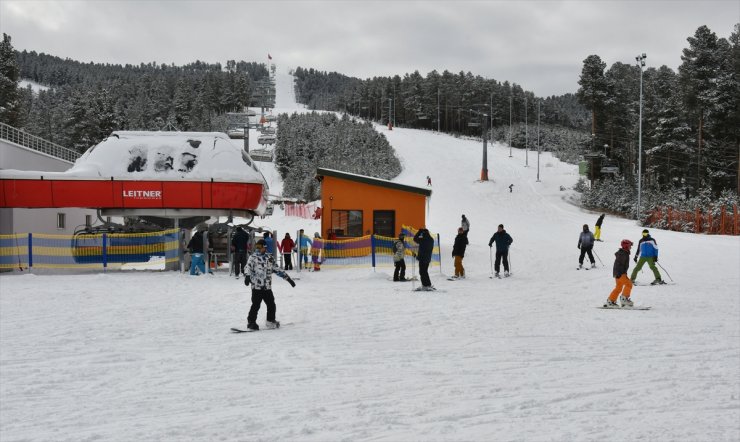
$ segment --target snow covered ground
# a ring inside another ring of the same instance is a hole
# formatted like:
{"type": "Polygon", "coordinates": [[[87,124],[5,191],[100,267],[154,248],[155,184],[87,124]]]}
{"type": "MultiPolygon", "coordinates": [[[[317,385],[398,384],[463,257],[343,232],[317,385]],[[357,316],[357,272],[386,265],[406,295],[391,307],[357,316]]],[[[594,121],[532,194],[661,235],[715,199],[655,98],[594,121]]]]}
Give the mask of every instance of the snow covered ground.
{"type": "MultiPolygon", "coordinates": [[[[225,274],[199,278],[174,273],[121,271],[104,274],[17,274],[0,276],[0,440],[78,441],[85,440],[306,440],[311,441],[610,440],[740,441],[740,238],[653,231],[661,251],[660,261],[677,284],[633,289],[635,303],[654,307],[649,311],[598,310],[615,283],[611,276],[612,259],[622,237],[638,241],[641,229],[634,221],[607,216],[597,253],[604,265],[589,271],[576,271],[578,252],[576,244],[583,223],[593,226],[598,215],[569,204],[572,192],[558,190],[577,181],[576,168],[545,155],[541,156],[541,182],[536,182],[536,153],[529,152],[529,167],[524,167],[524,152],[497,145],[488,151],[491,182],[479,183],[481,143],[428,132],[380,127],[400,156],[405,167],[397,182],[425,186],[427,174],[434,180],[428,227],[443,236],[443,274],[452,274],[451,243],[462,213],[471,220],[470,243],[464,262],[469,278],[451,283],[435,268],[431,279],[440,292],[411,292],[411,283],[389,283],[390,269],[330,270],[298,274],[296,289],[277,278],[274,285],[282,330],[230,335],[229,326],[243,325],[250,302],[246,286],[225,274]],[[513,278],[492,281],[488,240],[500,222],[515,239],[511,251],[513,278]]],[[[285,218],[278,216],[260,221],[284,233],[303,225],[309,233],[317,230],[318,222],[285,218]]],[[[278,74],[278,111],[299,109],[290,96],[290,76],[278,74]]],[[[280,188],[279,177],[270,164],[259,163],[275,194],[280,188]]],[[[651,282],[650,270],[644,269],[637,282],[651,282]]]]}

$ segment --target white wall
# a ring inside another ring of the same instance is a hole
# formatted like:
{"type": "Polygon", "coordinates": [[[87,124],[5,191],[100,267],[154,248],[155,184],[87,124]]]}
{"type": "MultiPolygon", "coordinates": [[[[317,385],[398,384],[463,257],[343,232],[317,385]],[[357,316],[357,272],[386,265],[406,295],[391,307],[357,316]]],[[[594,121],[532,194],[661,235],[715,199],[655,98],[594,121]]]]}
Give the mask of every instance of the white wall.
{"type": "MultiPolygon", "coordinates": [[[[72,234],[77,226],[85,225],[85,216],[90,214],[94,225],[97,220],[96,210],[73,208],[45,209],[32,209],[0,208],[0,234],[27,233],[72,234]],[[57,228],[57,213],[64,213],[66,219],[65,228],[61,229],[57,228]]],[[[51,171],[59,172],[68,170],[72,166],[71,162],[65,161],[25,147],[0,139],[0,169],[51,171]]]]}

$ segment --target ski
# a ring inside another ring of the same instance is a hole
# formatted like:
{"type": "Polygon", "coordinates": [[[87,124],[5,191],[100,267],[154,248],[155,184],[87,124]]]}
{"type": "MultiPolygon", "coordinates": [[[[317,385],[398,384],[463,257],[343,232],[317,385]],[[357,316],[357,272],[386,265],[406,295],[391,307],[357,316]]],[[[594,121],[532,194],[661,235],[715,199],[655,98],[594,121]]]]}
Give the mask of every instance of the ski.
{"type": "Polygon", "coordinates": [[[638,306],[626,307],[628,306],[622,307],[611,307],[599,306],[598,309],[617,310],[649,310],[652,308],[648,306],[638,306]]]}
{"type": "Polygon", "coordinates": [[[435,288],[431,290],[422,290],[420,286],[419,288],[414,289],[411,291],[418,292],[427,292],[432,293],[436,292],[439,293],[443,293],[447,291],[443,290],[440,290],[435,288]]]}
{"type": "Polygon", "coordinates": [[[674,282],[669,282],[663,281],[663,282],[658,284],[644,283],[633,283],[633,285],[638,286],[651,286],[670,285],[676,285],[676,283],[674,282]]]}
{"type": "Polygon", "coordinates": [[[418,281],[418,278],[416,277],[412,277],[414,278],[407,278],[403,280],[398,281],[394,281],[393,278],[387,278],[388,281],[397,282],[405,282],[414,281],[418,281]]]}

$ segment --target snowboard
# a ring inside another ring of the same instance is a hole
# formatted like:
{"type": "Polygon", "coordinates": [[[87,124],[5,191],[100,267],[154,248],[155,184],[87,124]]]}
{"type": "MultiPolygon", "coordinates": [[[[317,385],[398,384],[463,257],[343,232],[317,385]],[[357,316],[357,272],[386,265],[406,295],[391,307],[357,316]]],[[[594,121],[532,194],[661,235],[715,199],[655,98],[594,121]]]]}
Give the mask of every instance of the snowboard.
{"type": "Polygon", "coordinates": [[[230,328],[230,331],[234,333],[247,333],[263,331],[276,330],[282,328],[282,327],[291,325],[294,323],[281,323],[278,327],[274,328],[261,328],[258,330],[247,329],[247,328],[241,329],[243,328],[234,327],[230,328]]]}
{"type": "Polygon", "coordinates": [[[649,310],[652,308],[648,306],[642,306],[622,307],[618,308],[610,307],[600,306],[596,308],[610,310],[649,310]]]}
{"type": "Polygon", "coordinates": [[[436,289],[436,288],[430,291],[422,290],[421,291],[421,287],[417,287],[419,288],[413,289],[414,292],[419,292],[438,293],[442,293],[447,292],[444,290],[436,289]]]}

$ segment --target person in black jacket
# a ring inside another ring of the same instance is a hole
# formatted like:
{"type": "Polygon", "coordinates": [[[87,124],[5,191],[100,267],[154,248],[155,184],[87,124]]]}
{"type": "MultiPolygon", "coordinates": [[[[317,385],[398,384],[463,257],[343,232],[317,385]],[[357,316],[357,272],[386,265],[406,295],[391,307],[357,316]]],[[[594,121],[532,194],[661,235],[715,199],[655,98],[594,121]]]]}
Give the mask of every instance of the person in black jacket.
{"type": "Polygon", "coordinates": [[[187,248],[191,256],[190,275],[206,274],[206,265],[204,260],[206,247],[205,248],[207,226],[204,224],[198,226],[195,234],[191,238],[187,246],[187,248]]]}
{"type": "Polygon", "coordinates": [[[419,273],[422,285],[420,290],[425,291],[429,291],[434,290],[428,272],[428,268],[431,261],[434,244],[434,240],[430,233],[426,228],[422,227],[415,235],[413,239],[418,245],[418,249],[416,258],[419,262],[419,273]]]}
{"type": "Polygon", "coordinates": [[[236,277],[238,280],[240,273],[244,274],[244,268],[247,261],[247,248],[249,241],[249,234],[240,226],[238,226],[232,238],[231,247],[233,253],[234,271],[236,277]]]}
{"type": "Polygon", "coordinates": [[[577,246],[580,250],[579,263],[578,269],[582,269],[585,255],[588,254],[589,259],[591,263],[591,268],[596,268],[595,261],[592,250],[594,246],[594,236],[589,230],[588,225],[584,224],[582,232],[580,233],[578,242],[577,246]]]}
{"type": "Polygon", "coordinates": [[[601,214],[597,220],[597,221],[595,225],[594,237],[596,241],[603,241],[600,239],[601,233],[601,229],[605,214],[601,214]]]}
{"type": "Polygon", "coordinates": [[[613,268],[613,275],[616,281],[616,286],[610,294],[604,307],[609,308],[620,308],[620,305],[616,303],[618,297],[620,298],[621,306],[632,306],[633,302],[631,301],[630,296],[633,285],[627,274],[629,267],[630,249],[633,244],[631,240],[625,239],[621,243],[621,248],[615,254],[615,260],[613,268]]]}
{"type": "Polygon", "coordinates": [[[455,239],[452,252],[452,256],[454,259],[454,267],[455,273],[453,278],[465,278],[465,270],[462,264],[466,247],[469,243],[467,236],[467,232],[462,227],[458,228],[458,233],[455,239]]]}
{"type": "Polygon", "coordinates": [[[509,271],[508,254],[509,247],[513,241],[513,238],[505,231],[503,224],[498,225],[498,231],[493,235],[489,242],[489,246],[490,248],[495,241],[496,245],[495,272],[496,277],[500,277],[500,266],[502,259],[506,276],[510,275],[509,271]]]}

